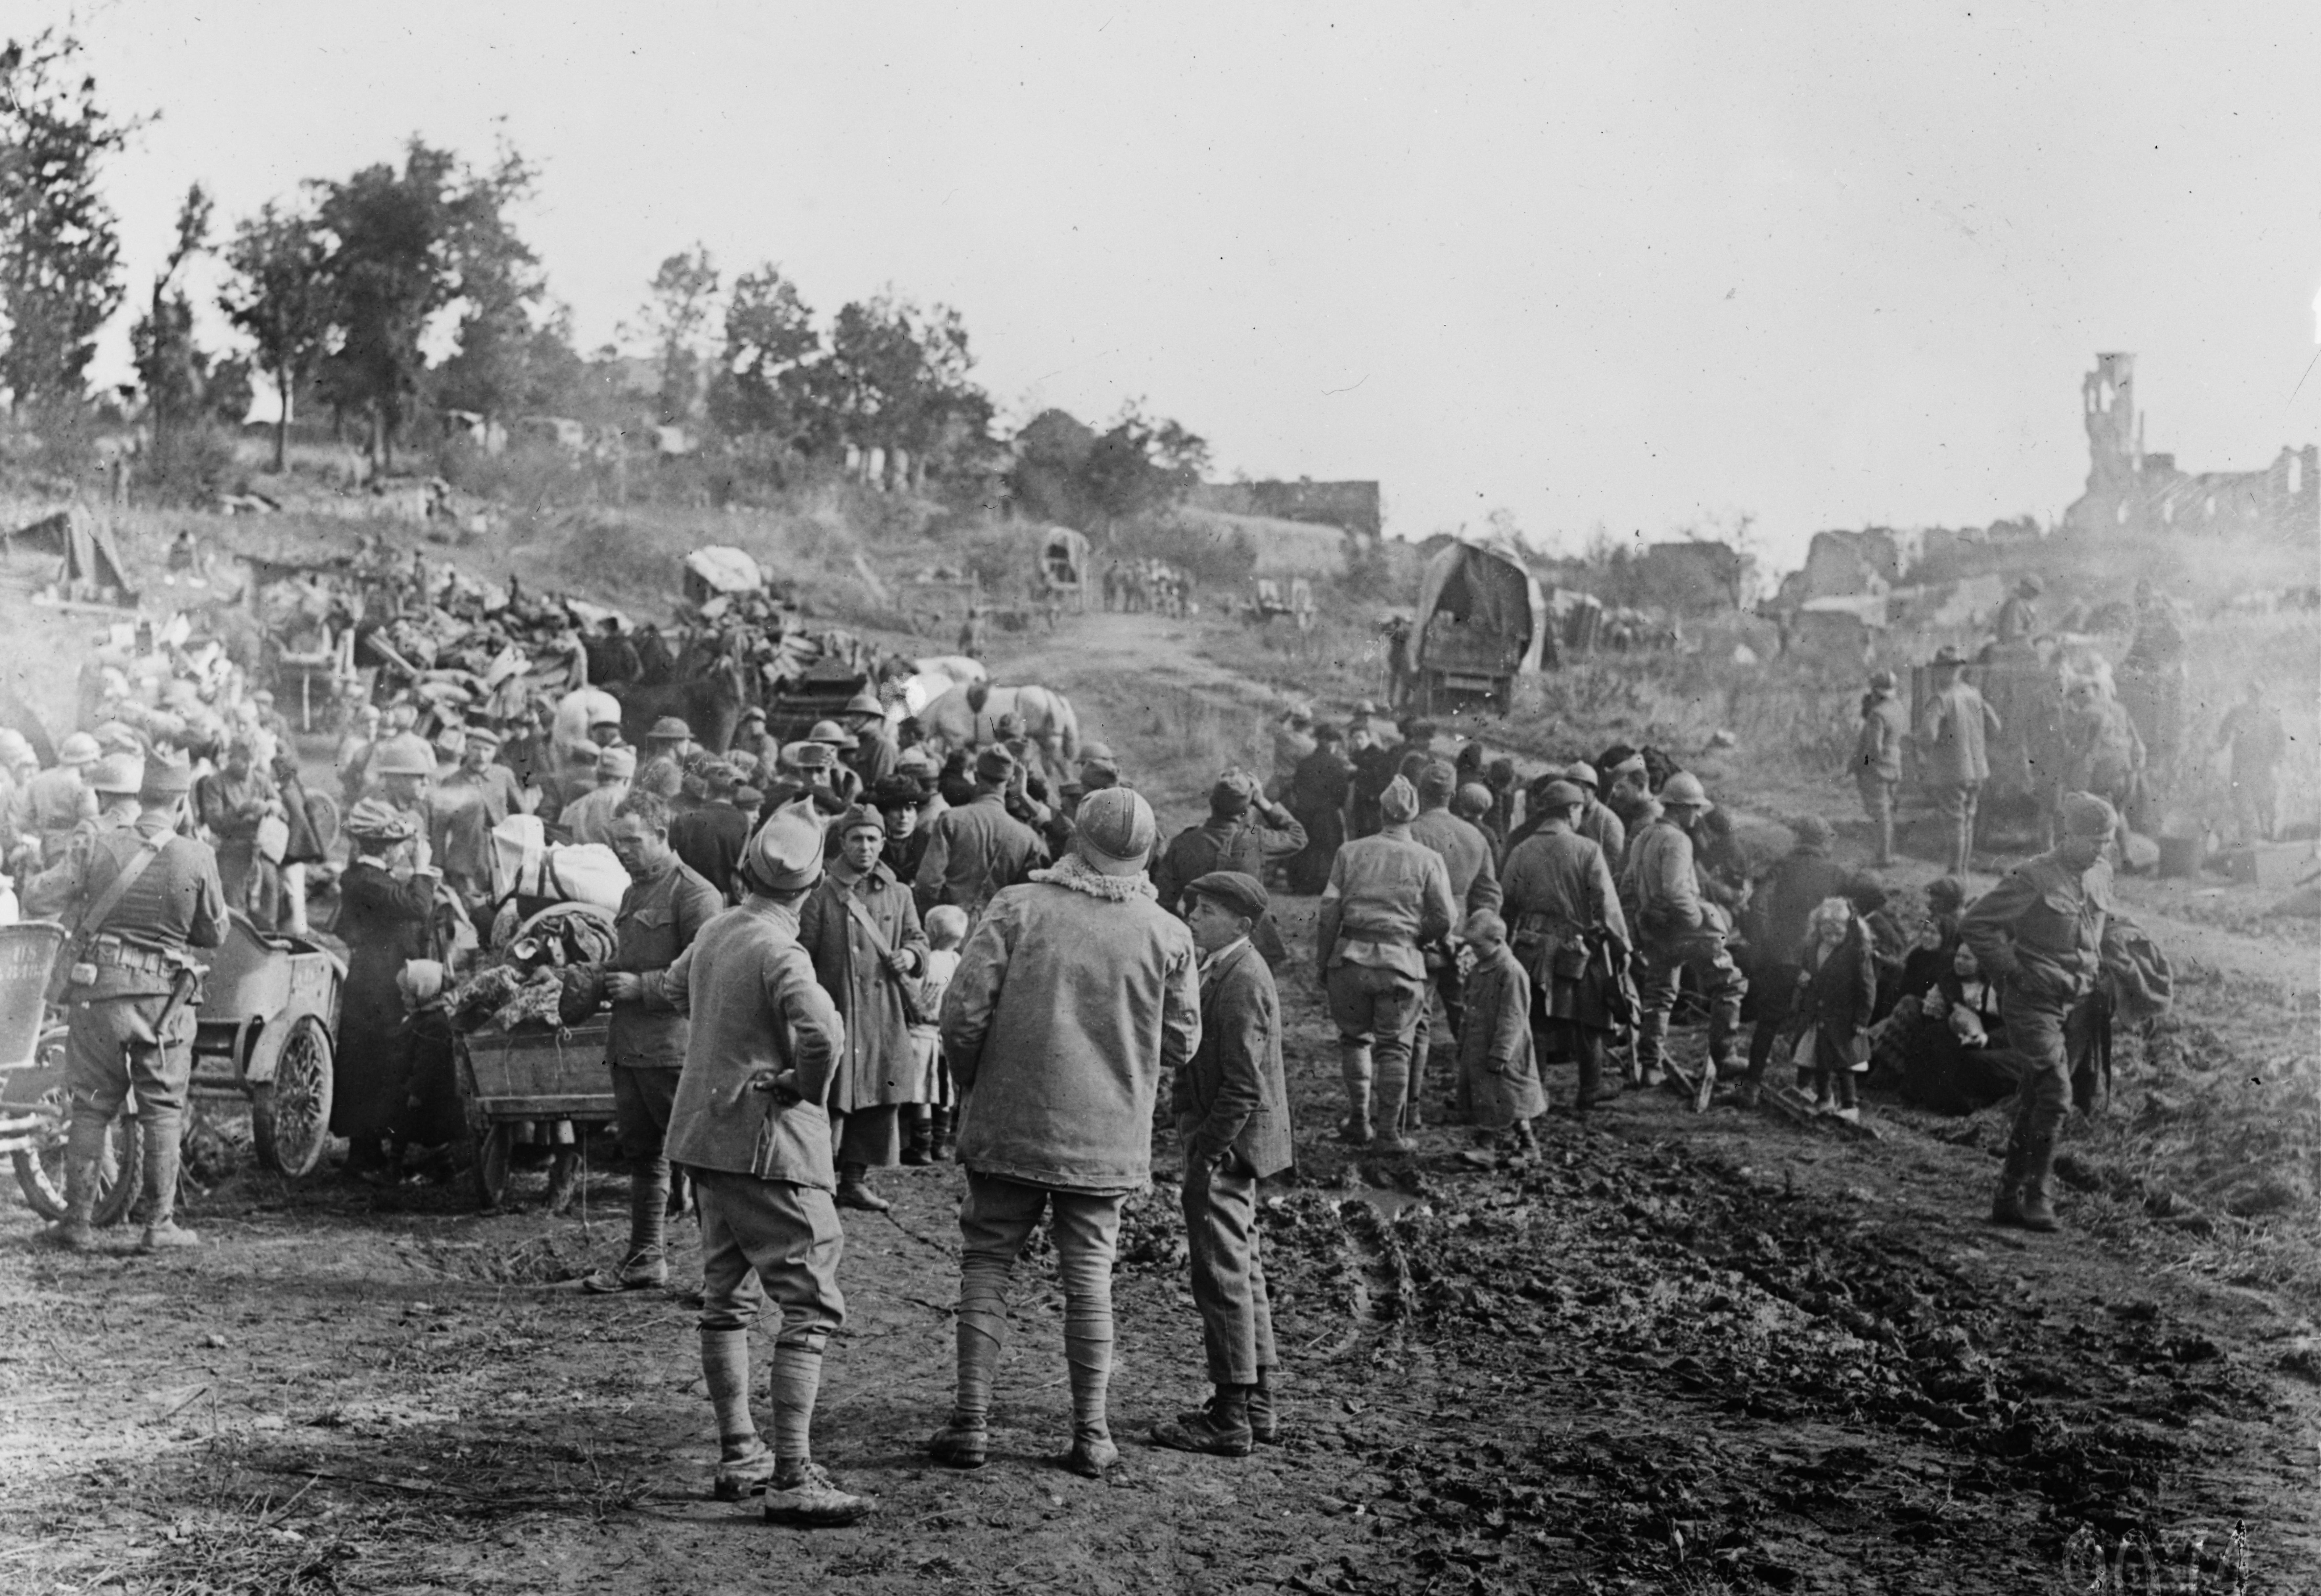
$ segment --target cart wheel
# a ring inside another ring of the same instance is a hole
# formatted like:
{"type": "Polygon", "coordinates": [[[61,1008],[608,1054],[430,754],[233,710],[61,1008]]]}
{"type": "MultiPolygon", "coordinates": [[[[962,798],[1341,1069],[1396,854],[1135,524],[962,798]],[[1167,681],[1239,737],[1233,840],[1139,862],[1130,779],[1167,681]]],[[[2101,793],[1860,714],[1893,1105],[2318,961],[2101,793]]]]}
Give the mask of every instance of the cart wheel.
{"type": "Polygon", "coordinates": [[[569,1211],[578,1198],[581,1184],[581,1148],[577,1145],[566,1145],[556,1148],[550,1168],[547,1195],[547,1206],[550,1213],[560,1216],[569,1211]]]}
{"type": "MultiPolygon", "coordinates": [[[[69,1109],[64,1088],[58,1086],[30,1107],[42,1118],[39,1146],[13,1154],[14,1172],[27,1204],[45,1218],[60,1221],[66,1216],[65,1163],[69,1109]]],[[[132,1113],[125,1109],[111,1126],[99,1172],[99,1194],[94,1218],[98,1226],[118,1225],[126,1215],[142,1188],[141,1130],[132,1113]]]]}
{"type": "Polygon", "coordinates": [[[505,1122],[491,1122],[477,1127],[472,1176],[479,1208],[487,1211],[499,1208],[508,1188],[515,1127],[505,1122]]]}
{"type": "Polygon", "coordinates": [[[333,1052],[330,1035],[317,1016],[304,1015],[295,1023],[281,1049],[273,1081],[252,1089],[250,1102],[253,1135],[259,1156],[283,1175],[295,1180],[310,1173],[318,1163],[327,1143],[333,1099],[333,1052]]]}

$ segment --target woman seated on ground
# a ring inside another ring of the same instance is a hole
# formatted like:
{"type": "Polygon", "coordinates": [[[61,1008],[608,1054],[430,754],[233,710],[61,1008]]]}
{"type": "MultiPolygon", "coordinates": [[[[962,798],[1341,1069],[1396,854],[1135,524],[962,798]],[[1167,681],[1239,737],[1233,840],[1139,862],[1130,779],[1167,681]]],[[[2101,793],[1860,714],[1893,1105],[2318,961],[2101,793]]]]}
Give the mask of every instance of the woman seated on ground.
{"type": "Polygon", "coordinates": [[[1952,951],[1951,966],[1928,991],[1905,995],[1880,1027],[1877,1060],[1903,1099],[1944,1114],[1967,1114],[2011,1096],[2025,1066],[2021,1058],[2006,1046],[1996,984],[1984,978],[1971,949],[1960,943],[1952,951]]]}

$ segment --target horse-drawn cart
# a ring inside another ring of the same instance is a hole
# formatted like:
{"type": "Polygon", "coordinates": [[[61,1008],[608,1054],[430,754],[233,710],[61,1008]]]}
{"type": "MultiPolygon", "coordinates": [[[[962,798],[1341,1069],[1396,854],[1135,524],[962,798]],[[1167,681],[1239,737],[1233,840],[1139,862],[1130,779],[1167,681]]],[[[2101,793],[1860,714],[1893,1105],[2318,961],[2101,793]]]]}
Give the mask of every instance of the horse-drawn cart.
{"type": "Polygon", "coordinates": [[[457,1076],[475,1146],[472,1176],[479,1207],[499,1208],[507,1191],[518,1145],[551,1145],[548,1204],[551,1211],[563,1211],[577,1190],[580,1169],[580,1142],[586,1127],[611,1123],[614,1115],[611,1081],[605,1062],[607,1025],[601,1019],[569,1028],[477,1031],[457,1038],[457,1076]]]}

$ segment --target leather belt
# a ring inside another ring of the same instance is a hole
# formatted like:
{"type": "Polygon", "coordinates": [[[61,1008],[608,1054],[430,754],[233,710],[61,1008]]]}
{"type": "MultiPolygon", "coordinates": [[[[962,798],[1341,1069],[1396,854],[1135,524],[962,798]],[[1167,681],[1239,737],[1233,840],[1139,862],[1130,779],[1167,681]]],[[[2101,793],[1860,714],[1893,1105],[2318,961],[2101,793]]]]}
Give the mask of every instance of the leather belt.
{"type": "Polygon", "coordinates": [[[136,973],[159,975],[173,973],[177,964],[168,954],[101,937],[90,952],[90,962],[102,966],[111,966],[136,973]]]}

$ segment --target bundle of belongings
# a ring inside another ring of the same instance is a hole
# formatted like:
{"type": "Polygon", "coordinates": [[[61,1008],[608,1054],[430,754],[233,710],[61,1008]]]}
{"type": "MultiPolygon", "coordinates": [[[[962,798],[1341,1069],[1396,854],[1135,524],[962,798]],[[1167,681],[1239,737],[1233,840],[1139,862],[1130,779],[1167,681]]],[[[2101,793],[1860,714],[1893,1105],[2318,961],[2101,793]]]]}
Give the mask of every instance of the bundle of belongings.
{"type": "Polygon", "coordinates": [[[448,994],[446,1005],[462,1030],[564,1026],[584,1020],[595,1008],[594,987],[579,972],[610,960],[616,949],[613,918],[630,880],[610,848],[598,844],[550,844],[537,816],[514,814],[494,829],[490,840],[495,910],[489,945],[490,962],[448,994]]]}

